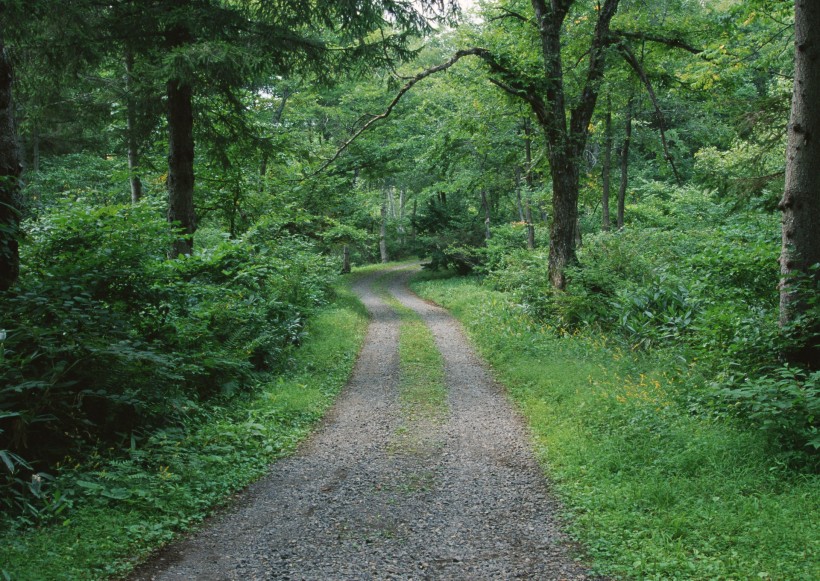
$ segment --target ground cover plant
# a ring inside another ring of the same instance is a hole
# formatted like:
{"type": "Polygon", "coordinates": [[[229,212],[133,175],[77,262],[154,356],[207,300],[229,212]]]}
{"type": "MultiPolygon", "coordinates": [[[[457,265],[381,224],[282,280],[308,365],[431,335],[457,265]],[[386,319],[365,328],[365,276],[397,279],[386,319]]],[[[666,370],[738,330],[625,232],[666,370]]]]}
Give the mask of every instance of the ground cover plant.
{"type": "Polygon", "coordinates": [[[435,344],[432,333],[417,313],[404,305],[391,295],[386,288],[380,288],[382,298],[397,312],[401,320],[399,344],[400,372],[400,396],[402,400],[406,424],[402,430],[411,437],[416,429],[413,421],[438,421],[447,414],[447,393],[444,383],[443,359],[435,344]]]}
{"type": "Polygon", "coordinates": [[[122,575],[158,546],[166,543],[180,532],[192,528],[238,490],[265,473],[271,462],[293,451],[330,404],[349,375],[364,336],[367,318],[363,308],[344,284],[337,288],[335,302],[318,310],[303,331],[303,346],[294,353],[279,375],[258,379],[252,390],[244,396],[189,410],[184,422],[153,431],[146,439],[131,440],[130,447],[112,459],[103,454],[60,468],[43,492],[43,503],[36,506],[42,525],[36,528],[26,526],[24,519],[4,520],[0,556],[2,574],[12,579],[100,579],[122,575]]]}
{"type": "Polygon", "coordinates": [[[559,333],[528,312],[513,294],[491,290],[474,279],[452,279],[416,283],[416,291],[450,309],[463,323],[482,355],[487,359],[528,420],[539,455],[565,504],[568,527],[588,550],[599,573],[616,577],[654,579],[687,578],[754,578],[809,579],[820,574],[817,518],[820,481],[815,474],[789,466],[790,456],[774,454],[768,434],[725,419],[725,414],[692,413],[691,393],[701,380],[697,367],[682,372],[678,361],[658,353],[636,352],[601,334],[559,333]]]}

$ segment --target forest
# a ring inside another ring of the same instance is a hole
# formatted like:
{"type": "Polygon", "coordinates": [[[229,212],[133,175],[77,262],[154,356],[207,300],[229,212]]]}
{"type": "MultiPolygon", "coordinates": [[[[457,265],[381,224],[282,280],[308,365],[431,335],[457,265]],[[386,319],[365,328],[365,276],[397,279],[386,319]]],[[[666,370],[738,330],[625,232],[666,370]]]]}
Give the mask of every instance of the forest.
{"type": "Polygon", "coordinates": [[[123,579],[156,549],[189,530],[295,448],[325,414],[350,375],[369,323],[351,285],[387,265],[423,264],[411,283],[414,292],[451,310],[527,421],[539,459],[565,509],[562,518],[593,572],[614,579],[820,579],[820,141],[820,4],[805,0],[357,0],[0,0],[0,577],[7,579],[123,579]]]}

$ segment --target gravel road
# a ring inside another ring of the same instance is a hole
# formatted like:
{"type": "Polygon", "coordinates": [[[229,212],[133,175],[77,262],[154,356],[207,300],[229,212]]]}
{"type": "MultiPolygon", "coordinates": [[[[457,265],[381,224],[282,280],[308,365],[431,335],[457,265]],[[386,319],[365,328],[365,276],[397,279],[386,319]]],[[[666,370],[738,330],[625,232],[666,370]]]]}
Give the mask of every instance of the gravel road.
{"type": "Polygon", "coordinates": [[[442,421],[423,424],[430,433],[419,435],[422,447],[401,447],[402,414],[399,400],[398,315],[372,290],[376,275],[362,280],[354,287],[373,318],[352,378],[321,427],[293,456],[274,464],[270,474],[249,488],[233,507],[211,520],[201,532],[166,548],[133,575],[132,580],[226,580],[287,579],[298,580],[385,579],[589,579],[585,568],[573,559],[571,548],[556,519],[557,507],[531,451],[525,426],[481,361],[474,354],[456,321],[444,310],[418,298],[406,288],[407,269],[387,272],[389,291],[406,306],[416,311],[431,329],[445,362],[445,377],[449,395],[449,415],[442,421]]]}

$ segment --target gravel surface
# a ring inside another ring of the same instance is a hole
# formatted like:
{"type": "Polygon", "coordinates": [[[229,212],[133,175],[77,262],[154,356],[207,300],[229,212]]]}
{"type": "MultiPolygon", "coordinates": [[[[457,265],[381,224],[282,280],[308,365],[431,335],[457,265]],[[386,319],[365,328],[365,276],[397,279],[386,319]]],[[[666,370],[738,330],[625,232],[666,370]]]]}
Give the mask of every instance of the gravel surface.
{"type": "Polygon", "coordinates": [[[292,457],[274,464],[270,474],[249,488],[232,508],[210,521],[202,531],[161,551],[157,556],[134,573],[133,580],[303,579],[308,580],[364,579],[589,579],[584,567],[572,558],[571,545],[560,531],[555,515],[557,508],[530,449],[526,429],[483,364],[475,356],[456,321],[442,309],[425,302],[406,289],[407,271],[390,271],[388,288],[402,303],[418,312],[431,329],[445,361],[445,375],[449,396],[449,414],[444,421],[424,423],[423,446],[401,446],[402,419],[398,391],[399,317],[371,290],[375,276],[362,280],[354,287],[373,317],[366,340],[350,381],[318,432],[292,457]]]}

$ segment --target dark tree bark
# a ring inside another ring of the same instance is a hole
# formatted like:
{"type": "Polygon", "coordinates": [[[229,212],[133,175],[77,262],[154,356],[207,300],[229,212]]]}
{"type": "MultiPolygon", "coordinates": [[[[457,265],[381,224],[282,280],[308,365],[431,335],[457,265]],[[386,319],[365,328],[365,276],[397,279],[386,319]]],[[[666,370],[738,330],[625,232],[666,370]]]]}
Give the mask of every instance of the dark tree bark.
{"type": "Polygon", "coordinates": [[[349,245],[345,244],[343,247],[343,263],[341,271],[342,274],[350,274],[351,270],[350,256],[349,245]]]}
{"type": "MultiPolygon", "coordinates": [[[[780,284],[780,322],[784,327],[792,324],[807,308],[807,297],[799,291],[801,287],[795,277],[808,277],[803,287],[814,293],[820,277],[817,270],[811,271],[810,267],[820,262],[820,4],[815,0],[796,0],[795,5],[795,65],[794,88],[788,132],[785,191],[779,206],[782,212],[782,248],[780,260],[782,278],[780,284]]],[[[807,346],[796,355],[798,359],[808,357],[807,346]]]]}
{"type": "Polygon", "coordinates": [[[611,225],[610,218],[610,210],[609,206],[610,196],[611,172],[611,162],[613,142],[612,133],[612,124],[611,101],[607,98],[607,108],[605,120],[605,134],[604,153],[602,173],[602,229],[606,231],[610,230],[611,225]]]}
{"type": "Polygon", "coordinates": [[[619,230],[623,228],[624,224],[625,204],[625,199],[628,182],[629,153],[630,147],[632,128],[632,121],[633,99],[631,96],[627,103],[624,140],[620,152],[620,182],[617,203],[617,212],[616,225],[619,230]]]}
{"type": "Polygon", "coordinates": [[[170,223],[179,223],[183,236],[173,242],[169,257],[174,258],[184,254],[191,254],[193,249],[193,235],[196,229],[196,217],[194,205],[194,152],[193,127],[192,86],[187,83],[174,79],[167,82],[169,148],[167,186],[169,196],[168,219],[170,223]]]}
{"type": "Polygon", "coordinates": [[[379,237],[380,258],[382,263],[387,263],[389,259],[387,251],[386,238],[386,229],[388,209],[387,208],[387,195],[385,191],[385,195],[382,203],[380,212],[381,218],[379,237]]]}
{"type": "Polygon", "coordinates": [[[125,61],[126,75],[125,79],[126,85],[126,107],[127,155],[132,203],[137,203],[142,197],[142,185],[139,173],[139,153],[137,133],[137,113],[135,99],[133,92],[133,77],[134,55],[132,50],[126,49],[125,61]]]}
{"type": "MultiPolygon", "coordinates": [[[[196,229],[196,216],[194,204],[194,180],[193,99],[193,89],[189,79],[172,78],[166,83],[168,138],[168,174],[166,183],[169,197],[168,210],[168,220],[173,224],[179,224],[182,236],[174,241],[169,252],[169,258],[192,254],[193,248],[193,235],[196,229]]],[[[168,28],[165,36],[169,50],[178,49],[192,43],[194,38],[184,18],[191,4],[191,0],[175,0],[168,5],[175,11],[176,20],[168,28]]]]}
{"type": "Polygon", "coordinates": [[[581,155],[588,139],[589,125],[597,100],[605,66],[605,50],[609,40],[610,23],[618,7],[619,0],[607,0],[600,6],[594,34],[590,47],[587,75],[578,102],[571,108],[567,127],[567,107],[564,90],[561,48],[561,29],[573,0],[554,0],[548,4],[545,0],[531,0],[538,27],[545,70],[546,101],[530,94],[530,102],[545,134],[553,182],[553,219],[550,233],[549,270],[550,281],[555,288],[563,290],[566,285],[565,268],[576,261],[576,244],[575,239],[578,217],[579,182],[581,155]]]}
{"type": "Polygon", "coordinates": [[[19,277],[19,257],[18,240],[20,232],[19,225],[22,208],[22,201],[20,192],[19,177],[22,170],[16,131],[12,93],[13,80],[12,67],[4,42],[2,23],[0,21],[0,291],[8,290],[19,277]]]}

